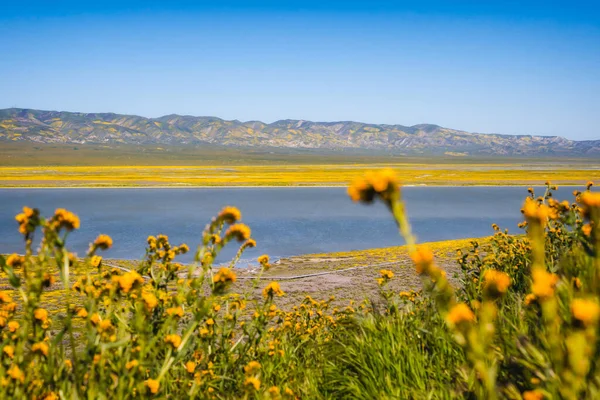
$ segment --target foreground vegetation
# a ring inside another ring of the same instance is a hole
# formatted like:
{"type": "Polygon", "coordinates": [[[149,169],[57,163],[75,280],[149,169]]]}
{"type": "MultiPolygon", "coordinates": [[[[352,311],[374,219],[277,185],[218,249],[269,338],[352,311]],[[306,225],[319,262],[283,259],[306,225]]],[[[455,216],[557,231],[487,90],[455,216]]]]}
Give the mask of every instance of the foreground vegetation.
{"type": "MultiPolygon", "coordinates": [[[[237,208],[225,207],[206,228],[195,254],[196,264],[185,268],[174,260],[189,249],[188,245],[172,245],[165,236],[148,237],[147,256],[130,272],[105,267],[99,252],[113,245],[111,238],[101,234],[90,246],[84,269],[94,271],[73,282],[71,271],[78,265],[66,246],[68,234],[79,227],[78,217],[61,208],[47,220],[28,207],[17,218],[20,233],[25,236],[26,254],[0,257],[4,277],[12,288],[0,293],[0,397],[9,398],[199,397],[204,398],[487,398],[492,399],[597,398],[600,394],[598,327],[600,312],[600,195],[589,190],[575,193],[575,202],[556,202],[550,183],[542,196],[536,198],[532,189],[523,206],[525,236],[509,236],[497,226],[495,236],[484,242],[473,241],[471,248],[458,254],[459,271],[452,281],[435,260],[431,248],[415,244],[394,172],[386,170],[357,179],[349,189],[351,199],[368,203],[378,199],[386,203],[405,240],[415,270],[424,283],[421,291],[396,291],[392,285],[397,276],[389,269],[379,271],[377,298],[336,308],[333,298],[306,298],[291,308],[278,306],[285,293],[278,282],[253,281],[260,292],[232,290],[238,278],[231,268],[212,269],[212,261],[224,246],[240,243],[240,252],[255,243],[237,208]],[[58,270],[65,293],[62,314],[50,316],[45,303],[46,288],[53,285],[52,269],[58,270]],[[43,235],[40,250],[33,254],[33,235],[43,235]]],[[[266,255],[259,259],[263,273],[272,268],[266,255]]]]}
{"type": "Polygon", "coordinates": [[[358,152],[296,151],[276,149],[269,151],[215,147],[197,148],[114,145],[85,145],[75,146],[2,143],[0,147],[0,187],[145,187],[244,186],[341,186],[361,175],[374,166],[391,167],[402,175],[405,185],[541,185],[548,179],[563,185],[581,185],[588,179],[600,179],[600,165],[597,160],[573,159],[543,159],[529,160],[514,158],[480,158],[451,156],[435,157],[411,157],[390,154],[368,155],[358,152]]]}

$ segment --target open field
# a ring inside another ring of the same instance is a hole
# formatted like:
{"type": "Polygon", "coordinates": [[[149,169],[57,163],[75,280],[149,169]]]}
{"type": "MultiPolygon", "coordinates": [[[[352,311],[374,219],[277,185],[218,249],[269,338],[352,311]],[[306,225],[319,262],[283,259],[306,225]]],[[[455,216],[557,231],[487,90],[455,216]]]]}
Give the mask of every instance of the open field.
{"type": "Polygon", "coordinates": [[[164,187],[229,186],[331,186],[344,185],[367,170],[388,167],[395,169],[405,185],[529,185],[542,184],[547,180],[564,185],[581,185],[590,180],[600,180],[600,160],[570,159],[540,159],[440,157],[430,158],[380,154],[376,155],[316,152],[265,151],[218,148],[168,148],[124,146],[110,146],[20,145],[2,143],[0,147],[0,187],[164,187]]]}

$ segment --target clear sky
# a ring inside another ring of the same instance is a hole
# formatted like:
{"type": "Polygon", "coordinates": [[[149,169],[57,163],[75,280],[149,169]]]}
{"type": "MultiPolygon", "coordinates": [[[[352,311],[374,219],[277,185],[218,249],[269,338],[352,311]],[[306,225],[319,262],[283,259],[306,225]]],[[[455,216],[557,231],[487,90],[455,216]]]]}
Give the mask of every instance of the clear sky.
{"type": "Polygon", "coordinates": [[[1,1],[0,10],[0,108],[17,107],[67,111],[125,113],[153,117],[173,113],[270,122],[280,119],[304,119],[322,121],[349,120],[375,123],[404,124],[433,123],[447,127],[485,133],[559,135],[574,139],[600,139],[600,1],[591,1],[387,1],[213,1],[55,1],[1,1]]]}

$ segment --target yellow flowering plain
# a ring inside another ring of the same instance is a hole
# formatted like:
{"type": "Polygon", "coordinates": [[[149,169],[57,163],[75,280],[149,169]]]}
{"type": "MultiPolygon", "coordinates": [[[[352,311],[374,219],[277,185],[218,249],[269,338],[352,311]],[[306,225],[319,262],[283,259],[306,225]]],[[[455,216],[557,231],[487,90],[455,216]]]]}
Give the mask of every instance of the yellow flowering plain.
{"type": "Polygon", "coordinates": [[[394,169],[402,179],[404,185],[528,185],[543,184],[547,179],[556,184],[583,185],[589,179],[600,180],[600,169],[591,170],[585,165],[556,164],[550,163],[531,168],[516,164],[446,164],[398,163],[396,164],[359,164],[237,165],[167,166],[50,166],[43,167],[21,166],[0,166],[0,187],[153,187],[238,186],[343,186],[368,170],[386,167],[394,169]]]}

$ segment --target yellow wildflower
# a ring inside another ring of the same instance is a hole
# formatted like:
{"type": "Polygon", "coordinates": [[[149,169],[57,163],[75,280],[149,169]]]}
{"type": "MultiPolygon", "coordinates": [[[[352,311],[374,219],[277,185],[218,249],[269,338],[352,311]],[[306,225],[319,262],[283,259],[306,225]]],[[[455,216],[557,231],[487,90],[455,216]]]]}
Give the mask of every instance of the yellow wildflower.
{"type": "Polygon", "coordinates": [[[11,267],[16,268],[17,268],[23,265],[25,261],[24,257],[17,254],[12,254],[6,258],[6,264],[11,267]]]}
{"type": "Polygon", "coordinates": [[[142,294],[142,298],[145,304],[146,308],[150,311],[155,308],[158,304],[158,300],[154,294],[150,292],[145,292],[143,293],[142,294]]]}
{"type": "Polygon", "coordinates": [[[269,262],[269,256],[265,254],[260,256],[259,256],[257,260],[260,264],[268,264],[269,262]]]}
{"type": "Polygon", "coordinates": [[[187,363],[186,361],[185,367],[188,373],[192,374],[193,373],[194,373],[196,367],[196,363],[192,361],[188,361],[187,363]]]}
{"type": "Polygon", "coordinates": [[[179,347],[182,341],[181,337],[179,335],[175,334],[170,334],[165,337],[165,342],[168,343],[169,343],[176,349],[179,347]]]}
{"type": "Polygon", "coordinates": [[[364,201],[372,201],[372,197],[370,200],[367,197],[368,184],[365,179],[361,177],[354,180],[348,188],[347,192],[352,201],[356,202],[364,198],[363,202],[364,201]]]}
{"type": "Polygon", "coordinates": [[[214,283],[220,282],[225,283],[232,282],[232,283],[236,281],[236,276],[232,269],[223,267],[224,268],[220,268],[218,272],[214,275],[213,280],[214,283]]]}
{"type": "Polygon", "coordinates": [[[19,322],[15,321],[10,321],[8,324],[8,328],[11,333],[17,332],[16,331],[20,326],[19,322]]]}
{"type": "Polygon", "coordinates": [[[106,250],[112,247],[113,241],[111,237],[107,235],[104,234],[100,234],[95,240],[93,244],[94,247],[102,250],[106,250]]]}
{"type": "Polygon", "coordinates": [[[222,221],[229,224],[232,224],[240,220],[241,220],[241,213],[238,208],[231,206],[225,206],[219,213],[217,218],[222,221]]]}
{"type": "Polygon", "coordinates": [[[36,225],[39,221],[39,210],[35,209],[32,209],[28,207],[23,207],[23,213],[16,215],[15,219],[19,224],[19,232],[24,235],[26,235],[34,231],[36,225]]]}
{"type": "Polygon", "coordinates": [[[14,350],[15,350],[13,346],[9,345],[3,347],[3,351],[8,357],[12,359],[14,356],[14,350]]]}
{"type": "Polygon", "coordinates": [[[38,352],[46,356],[48,355],[49,347],[47,343],[43,342],[39,342],[32,345],[32,348],[31,348],[33,352],[38,352]]]}
{"type": "Polygon", "coordinates": [[[525,391],[523,394],[523,400],[542,400],[544,399],[544,395],[541,391],[536,389],[536,390],[529,391],[525,391]]]}
{"type": "Polygon", "coordinates": [[[525,200],[523,207],[521,211],[525,216],[528,222],[536,222],[542,225],[545,225],[551,213],[549,207],[544,204],[540,204],[535,200],[529,197],[528,196],[525,200]]]}
{"type": "Polygon", "coordinates": [[[246,375],[253,375],[261,369],[261,364],[257,361],[251,361],[244,367],[244,371],[246,375]]]}
{"type": "Polygon", "coordinates": [[[183,308],[179,306],[180,307],[176,307],[168,308],[166,311],[169,316],[172,316],[183,317],[184,313],[184,312],[183,308]]]}
{"type": "Polygon", "coordinates": [[[128,362],[127,362],[125,366],[127,370],[131,370],[133,368],[138,366],[139,365],[139,361],[137,360],[132,360],[128,362]]]}
{"type": "Polygon", "coordinates": [[[48,311],[44,309],[40,308],[39,308],[34,311],[34,318],[40,321],[45,322],[48,320],[48,311]]]}
{"type": "Polygon", "coordinates": [[[155,250],[157,245],[157,241],[156,237],[152,236],[148,236],[147,241],[148,245],[150,250],[155,250]]]}
{"type": "Polygon", "coordinates": [[[529,305],[535,301],[536,301],[537,297],[533,294],[527,294],[524,300],[525,305],[529,305]]]}
{"type": "Polygon", "coordinates": [[[586,236],[591,236],[591,225],[589,224],[587,224],[582,227],[582,233],[586,236]]]}
{"type": "Polygon", "coordinates": [[[597,322],[600,314],[600,307],[597,302],[591,300],[581,299],[574,299],[571,304],[571,310],[574,318],[580,321],[585,325],[590,325],[597,322]]]}
{"type": "Polygon", "coordinates": [[[49,394],[44,397],[44,400],[59,400],[59,397],[54,392],[50,392],[49,394]]]}
{"type": "Polygon", "coordinates": [[[380,269],[380,274],[384,279],[388,279],[388,280],[393,278],[394,277],[394,273],[390,270],[388,270],[382,269],[381,271],[380,269]]]}
{"type": "Polygon", "coordinates": [[[152,394],[156,394],[158,392],[160,385],[158,380],[150,379],[149,379],[144,382],[146,387],[148,387],[148,388],[152,394]]]}
{"type": "Polygon", "coordinates": [[[101,265],[102,259],[102,257],[100,256],[94,255],[93,257],[92,255],[90,262],[93,267],[97,268],[101,265]]]}
{"type": "Polygon", "coordinates": [[[416,251],[411,254],[411,257],[416,267],[416,272],[421,275],[427,273],[433,263],[434,256],[432,252],[429,247],[425,246],[419,246],[416,251]]]}
{"type": "Polygon", "coordinates": [[[471,309],[464,303],[458,303],[451,308],[448,314],[447,318],[450,323],[454,325],[457,325],[463,322],[471,322],[475,320],[475,316],[471,309]]]}
{"type": "Polygon", "coordinates": [[[279,399],[280,397],[280,390],[277,386],[273,386],[269,388],[268,391],[269,394],[272,399],[279,399]]]}
{"type": "Polygon", "coordinates": [[[138,272],[134,271],[129,271],[118,278],[118,282],[121,289],[124,293],[128,293],[136,283],[142,284],[144,282],[142,276],[138,272]]]}
{"type": "Polygon", "coordinates": [[[554,292],[554,288],[558,280],[558,276],[554,274],[549,273],[541,268],[537,268],[532,271],[533,282],[532,285],[532,292],[535,296],[541,300],[543,300],[553,296],[554,292]]]}
{"type": "Polygon", "coordinates": [[[581,193],[580,199],[581,203],[588,207],[600,207],[600,193],[592,192],[588,192],[581,193]]]}
{"type": "Polygon", "coordinates": [[[245,224],[238,223],[230,226],[227,230],[224,236],[229,239],[235,239],[240,242],[242,242],[249,239],[251,234],[251,229],[245,224]]]}
{"type": "Polygon", "coordinates": [[[364,177],[357,178],[352,182],[347,191],[348,195],[354,202],[361,201],[367,203],[374,201],[375,195],[379,195],[384,200],[388,200],[388,196],[390,192],[397,190],[398,186],[397,178],[395,172],[390,168],[376,171],[368,171],[364,177]]]}
{"type": "Polygon", "coordinates": [[[264,288],[262,293],[264,297],[277,296],[282,296],[285,294],[281,289],[279,283],[275,282],[271,282],[264,288]]]}
{"type": "Polygon", "coordinates": [[[80,225],[80,221],[78,217],[73,213],[62,208],[60,208],[55,211],[55,214],[52,220],[54,225],[58,229],[63,228],[69,231],[76,229],[79,229],[80,225]]]}
{"type": "Polygon", "coordinates": [[[4,291],[0,291],[0,302],[3,303],[10,303],[12,302],[12,298],[9,293],[8,293],[4,291]]]}
{"type": "Polygon", "coordinates": [[[260,386],[261,383],[259,379],[255,377],[246,377],[244,384],[246,387],[250,387],[254,389],[255,390],[259,390],[260,386]]]}
{"type": "Polygon", "coordinates": [[[510,285],[510,277],[506,273],[492,269],[487,269],[484,274],[484,285],[486,289],[494,293],[504,294],[507,290],[510,285]]]}
{"type": "Polygon", "coordinates": [[[18,366],[14,365],[13,365],[9,368],[8,372],[8,376],[12,378],[14,380],[20,381],[22,384],[25,380],[25,376],[18,366]]]}

